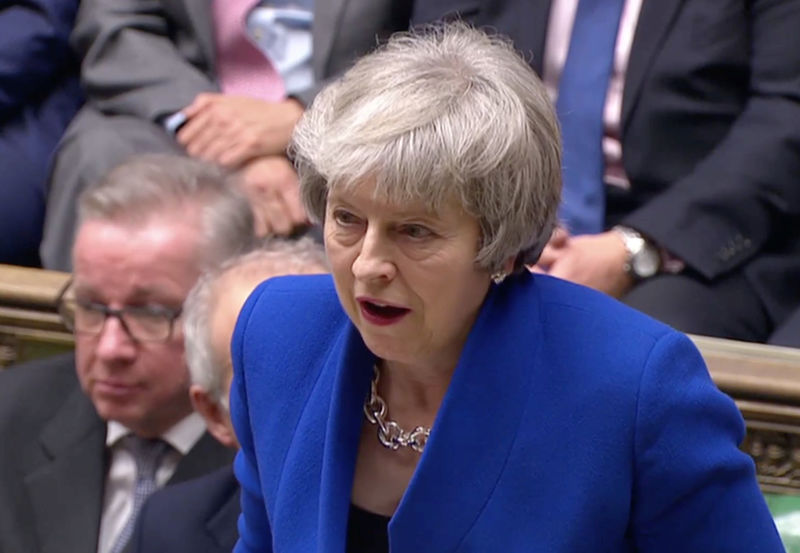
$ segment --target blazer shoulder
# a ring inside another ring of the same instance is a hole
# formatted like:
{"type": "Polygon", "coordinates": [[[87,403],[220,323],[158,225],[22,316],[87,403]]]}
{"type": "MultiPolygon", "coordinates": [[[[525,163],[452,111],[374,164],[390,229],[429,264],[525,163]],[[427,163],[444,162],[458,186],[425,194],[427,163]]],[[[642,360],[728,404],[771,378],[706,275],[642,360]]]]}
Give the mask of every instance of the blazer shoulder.
{"type": "Polygon", "coordinates": [[[547,321],[557,322],[564,321],[581,321],[572,331],[577,336],[581,336],[584,329],[601,326],[613,335],[639,336],[643,339],[657,340],[667,334],[678,332],[667,325],[605,294],[589,288],[559,279],[540,275],[536,275],[535,279],[537,295],[543,318],[547,321]]]}
{"type": "Polygon", "coordinates": [[[685,351],[692,356],[697,367],[706,366],[692,342],[686,335],[602,293],[557,279],[537,276],[532,291],[539,305],[539,324],[542,330],[542,346],[547,366],[573,375],[588,386],[592,383],[602,387],[605,393],[631,393],[638,389],[641,379],[648,370],[672,371],[668,356],[661,358],[660,351],[674,352],[685,351]],[[598,365],[604,368],[598,372],[598,365]]]}
{"type": "Polygon", "coordinates": [[[233,341],[240,344],[242,355],[252,359],[253,354],[263,358],[268,355],[280,359],[283,354],[296,359],[298,355],[305,358],[323,356],[349,320],[340,305],[331,277],[327,275],[284,276],[267,280],[257,287],[245,303],[237,321],[233,341]]]}
{"type": "Polygon", "coordinates": [[[75,369],[75,356],[70,353],[11,366],[0,372],[0,421],[6,420],[13,415],[19,425],[20,419],[48,417],[57,411],[70,395],[79,385],[75,369]],[[34,403],[29,400],[33,397],[39,398],[34,403]]]}

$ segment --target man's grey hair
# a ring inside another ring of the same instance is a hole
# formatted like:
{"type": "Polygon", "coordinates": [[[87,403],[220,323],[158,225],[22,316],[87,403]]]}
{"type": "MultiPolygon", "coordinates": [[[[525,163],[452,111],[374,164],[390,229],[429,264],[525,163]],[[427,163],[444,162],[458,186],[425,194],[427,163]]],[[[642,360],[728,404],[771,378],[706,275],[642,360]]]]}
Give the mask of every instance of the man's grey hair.
{"type": "Polygon", "coordinates": [[[321,245],[308,238],[292,240],[272,238],[255,250],[228,260],[218,267],[205,272],[192,289],[184,303],[183,322],[186,357],[192,384],[197,384],[207,392],[211,398],[227,407],[226,399],[223,395],[224,377],[226,373],[225,360],[217,358],[211,346],[211,321],[222,289],[219,285],[223,282],[225,289],[238,285],[247,286],[253,289],[262,281],[275,276],[294,274],[323,273],[328,271],[327,261],[321,245]]]}
{"type": "Polygon", "coordinates": [[[527,63],[504,38],[491,37],[462,23],[447,23],[395,35],[384,46],[363,58],[339,80],[322,91],[297,125],[290,148],[298,170],[302,197],[310,216],[323,222],[328,193],[335,187],[355,186],[374,179],[376,196],[393,203],[421,201],[435,210],[452,197],[481,224],[482,236],[476,263],[491,272],[502,270],[509,258],[515,258],[515,269],[537,261],[554,228],[561,189],[561,158],[559,126],[544,86],[527,63]]]}
{"type": "Polygon", "coordinates": [[[118,222],[143,223],[154,217],[164,217],[177,220],[199,215],[202,236],[199,242],[200,257],[197,266],[202,270],[252,247],[254,240],[254,216],[248,200],[238,191],[229,174],[218,166],[183,156],[160,154],[147,154],[131,158],[111,170],[105,177],[82,193],[78,205],[79,224],[91,219],[98,219],[118,222]]]}

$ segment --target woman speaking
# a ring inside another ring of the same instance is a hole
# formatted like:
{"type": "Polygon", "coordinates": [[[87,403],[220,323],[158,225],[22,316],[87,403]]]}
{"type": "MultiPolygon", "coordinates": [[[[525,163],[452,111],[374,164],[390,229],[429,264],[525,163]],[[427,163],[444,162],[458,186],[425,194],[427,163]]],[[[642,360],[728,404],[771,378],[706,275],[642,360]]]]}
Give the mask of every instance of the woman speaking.
{"type": "Polygon", "coordinates": [[[243,491],[238,552],[423,552],[662,553],[777,552],[783,549],[755,480],[753,462],[736,448],[743,437],[743,422],[733,402],[715,388],[699,354],[685,336],[592,290],[528,271],[552,233],[560,194],[559,128],[543,87],[526,62],[506,43],[458,23],[394,37],[320,94],[295,131],[293,149],[306,208],[322,225],[332,275],[268,280],[253,293],[241,313],[232,344],[235,372],[231,412],[242,447],[234,466],[243,491]]]}

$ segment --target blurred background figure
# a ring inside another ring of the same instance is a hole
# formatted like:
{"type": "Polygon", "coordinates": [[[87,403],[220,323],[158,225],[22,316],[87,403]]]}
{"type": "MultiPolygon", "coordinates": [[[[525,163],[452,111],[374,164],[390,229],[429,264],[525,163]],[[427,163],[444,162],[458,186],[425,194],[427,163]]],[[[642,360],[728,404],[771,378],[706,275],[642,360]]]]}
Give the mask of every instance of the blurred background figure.
{"type": "MultiPolygon", "coordinates": [[[[227,447],[237,450],[238,444],[231,424],[228,399],[233,375],[230,350],[231,337],[240,309],[253,289],[264,280],[286,274],[307,274],[328,272],[322,246],[310,239],[291,241],[273,239],[254,251],[228,261],[218,268],[204,274],[192,290],[184,305],[184,331],[187,359],[192,381],[190,392],[193,406],[204,418],[208,431],[227,447]]],[[[234,547],[238,534],[236,526],[240,510],[239,486],[234,476],[232,465],[204,477],[159,491],[149,498],[142,510],[131,552],[136,553],[229,553],[234,547]]]]}
{"type": "Polygon", "coordinates": [[[152,155],[132,160],[116,168],[81,196],[72,279],[59,298],[61,312],[75,335],[75,354],[36,361],[0,372],[0,444],[0,552],[69,553],[79,552],[118,553],[126,548],[144,499],[158,487],[194,478],[230,463],[233,453],[207,433],[201,416],[192,412],[181,322],[183,302],[203,270],[216,266],[253,245],[253,216],[248,202],[215,166],[183,157],[152,155]]]}
{"type": "Polygon", "coordinates": [[[41,261],[48,268],[69,270],[69,251],[74,236],[75,200],[82,189],[128,155],[144,152],[175,152],[215,163],[237,172],[241,186],[253,204],[259,234],[290,234],[308,223],[298,196],[296,175],[285,151],[294,125],[324,82],[346,69],[357,56],[374,48],[376,40],[408,25],[411,0],[353,0],[345,2],[298,0],[219,0],[198,2],[191,0],[83,0],[78,15],[71,43],[82,58],[81,77],[89,102],[70,126],[57,154],[51,174],[41,261]]]}
{"type": "Polygon", "coordinates": [[[537,265],[538,270],[602,290],[685,332],[764,342],[800,302],[800,77],[800,0],[498,0],[485,4],[433,0],[416,5],[415,22],[426,22],[458,14],[475,24],[510,37],[545,83],[557,107],[564,143],[564,202],[559,213],[561,224],[537,265]]]}
{"type": "Polygon", "coordinates": [[[79,0],[28,0],[0,2],[0,263],[39,266],[39,245],[42,233],[49,163],[59,139],[82,103],[78,74],[78,61],[69,47],[68,39],[78,7],[79,0]]]}

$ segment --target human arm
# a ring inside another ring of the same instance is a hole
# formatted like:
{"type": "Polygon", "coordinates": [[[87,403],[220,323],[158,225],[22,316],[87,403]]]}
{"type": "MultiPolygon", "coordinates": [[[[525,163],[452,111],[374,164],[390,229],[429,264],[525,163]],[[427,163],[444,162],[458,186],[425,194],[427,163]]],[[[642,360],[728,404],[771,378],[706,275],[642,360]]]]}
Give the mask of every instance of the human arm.
{"type": "MultiPolygon", "coordinates": [[[[738,12],[727,15],[725,20],[715,22],[719,43],[702,55],[706,65],[697,67],[698,78],[705,77],[718,88],[726,83],[710,80],[711,70],[720,71],[723,59],[712,65],[718,51],[740,49],[747,66],[731,66],[725,77],[745,73],[744,83],[735,85],[744,97],[743,107],[724,136],[694,168],[623,220],[622,224],[637,229],[708,279],[713,279],[739,267],[797,227],[793,222],[800,213],[800,156],[796,156],[800,146],[800,49],[796,48],[796,30],[800,24],[800,3],[796,0],[758,0],[752,3],[736,2],[738,12]]],[[[726,110],[728,106],[703,105],[700,114],[713,123],[712,109],[726,110]]],[[[679,81],[686,91],[698,85],[687,76],[679,81]]],[[[625,151],[634,148],[637,137],[630,129],[632,146],[622,145],[625,151]]],[[[696,94],[715,94],[707,83],[705,90],[697,89],[696,94]]],[[[684,144],[692,144],[693,136],[676,137],[684,144]]],[[[660,76],[664,82],[678,78],[674,75],[660,76]]],[[[669,147],[667,142],[657,145],[663,150],[669,147]]]]}
{"type": "Polygon", "coordinates": [[[75,62],[68,45],[68,40],[78,6],[77,0],[24,0],[18,1],[0,0],[0,121],[9,117],[23,106],[40,97],[43,90],[48,90],[64,69],[75,62]]]}
{"type": "Polygon", "coordinates": [[[205,93],[197,96],[191,104],[182,110],[187,120],[177,134],[177,140],[191,156],[232,168],[239,168],[247,162],[262,156],[285,155],[294,127],[304,111],[303,106],[294,99],[272,102],[241,96],[210,93],[205,93]]]}
{"type": "Polygon", "coordinates": [[[546,247],[539,265],[540,272],[545,272],[550,275],[594,288],[615,297],[622,297],[635,283],[625,269],[625,265],[628,254],[621,237],[615,231],[608,231],[595,235],[587,235],[571,236],[559,246],[550,244],[546,247]]]}
{"type": "Polygon", "coordinates": [[[298,177],[291,163],[283,156],[268,156],[251,161],[238,172],[238,182],[243,192],[249,200],[256,218],[256,235],[261,236],[272,234],[287,235],[295,228],[307,224],[308,219],[300,197],[298,177]]]}
{"type": "Polygon", "coordinates": [[[634,284],[634,280],[625,269],[628,252],[618,233],[610,231],[594,235],[585,235],[571,236],[565,228],[558,227],[544,249],[536,265],[530,268],[532,272],[544,273],[590,287],[618,298],[625,294],[634,284]]]}
{"type": "Polygon", "coordinates": [[[81,77],[89,100],[101,111],[107,114],[127,114],[155,122],[188,106],[200,92],[216,91],[218,87],[207,69],[209,61],[202,56],[200,37],[191,35],[198,30],[188,26],[189,14],[182,14],[182,20],[178,22],[168,10],[168,4],[157,0],[82,0],[71,39],[73,46],[82,58],[81,77]],[[193,59],[188,59],[186,52],[192,52],[193,59]]]}
{"type": "Polygon", "coordinates": [[[684,335],[672,332],[655,343],[641,377],[634,431],[634,482],[631,521],[636,550],[643,553],[699,552],[783,552],[783,547],[756,481],[753,461],[737,448],[744,435],[743,421],[732,400],[716,389],[697,350],[684,335]]]}

